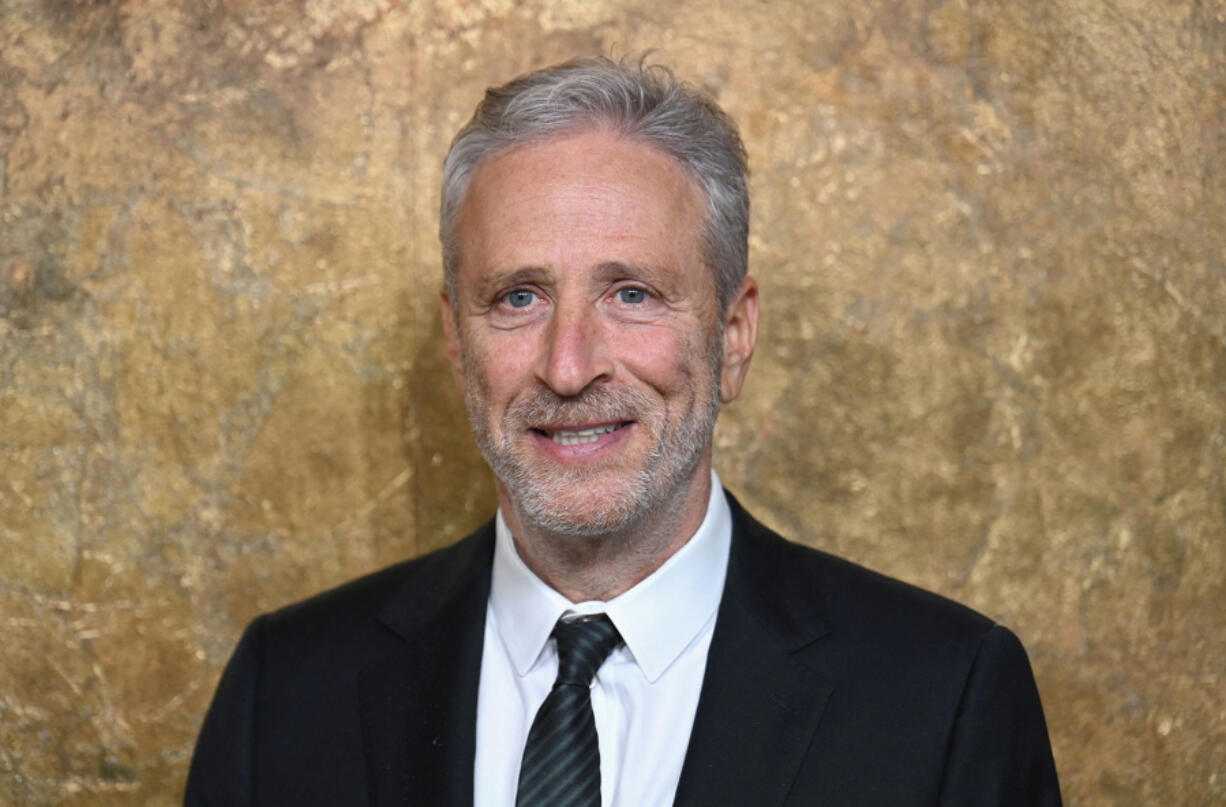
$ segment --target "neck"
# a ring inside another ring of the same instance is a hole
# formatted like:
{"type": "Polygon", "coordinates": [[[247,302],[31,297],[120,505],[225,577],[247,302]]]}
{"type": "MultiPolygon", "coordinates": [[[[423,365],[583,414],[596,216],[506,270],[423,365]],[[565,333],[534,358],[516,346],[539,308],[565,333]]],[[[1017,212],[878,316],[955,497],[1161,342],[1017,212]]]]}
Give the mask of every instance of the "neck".
{"type": "Polygon", "coordinates": [[[500,505],[514,540],[517,552],[531,570],[546,583],[573,602],[610,600],[628,590],[654,572],[689,540],[703,523],[710,496],[711,478],[709,463],[700,463],[694,474],[672,495],[617,530],[598,535],[575,535],[554,533],[536,526],[522,517],[499,484],[500,505]]]}

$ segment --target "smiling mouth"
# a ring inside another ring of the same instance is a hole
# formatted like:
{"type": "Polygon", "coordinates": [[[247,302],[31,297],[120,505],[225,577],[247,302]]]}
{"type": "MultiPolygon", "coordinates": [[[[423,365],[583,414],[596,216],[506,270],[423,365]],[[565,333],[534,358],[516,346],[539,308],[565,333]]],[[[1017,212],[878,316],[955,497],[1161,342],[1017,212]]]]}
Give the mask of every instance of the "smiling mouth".
{"type": "Polygon", "coordinates": [[[627,424],[620,423],[597,426],[580,430],[538,430],[560,445],[569,446],[594,443],[604,436],[627,424]]]}

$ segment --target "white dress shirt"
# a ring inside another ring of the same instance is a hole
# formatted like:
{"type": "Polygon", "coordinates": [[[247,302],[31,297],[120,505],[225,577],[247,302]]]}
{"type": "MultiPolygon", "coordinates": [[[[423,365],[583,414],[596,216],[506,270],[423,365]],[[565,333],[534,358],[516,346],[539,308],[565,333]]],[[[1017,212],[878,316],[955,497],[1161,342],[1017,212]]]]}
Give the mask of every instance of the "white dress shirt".
{"type": "Polygon", "coordinates": [[[606,613],[625,639],[594,676],[591,698],[599,740],[602,807],[663,807],[673,802],[696,710],[718,605],[722,594],[731,541],[731,514],[718,478],[712,470],[712,490],[704,520],[690,540],[651,575],[612,601],[573,603],[538,578],[519,557],[501,512],[496,518],[496,545],[486,620],[477,709],[474,807],[514,807],[521,759],[531,722],[557,676],[557,655],[550,633],[561,615],[606,613]]]}

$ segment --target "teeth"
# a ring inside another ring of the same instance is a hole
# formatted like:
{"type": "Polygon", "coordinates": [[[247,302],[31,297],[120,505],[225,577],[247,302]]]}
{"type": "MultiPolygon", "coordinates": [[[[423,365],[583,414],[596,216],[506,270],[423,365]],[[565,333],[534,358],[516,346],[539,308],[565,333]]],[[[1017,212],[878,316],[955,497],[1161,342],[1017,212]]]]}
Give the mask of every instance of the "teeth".
{"type": "Polygon", "coordinates": [[[551,439],[562,445],[576,445],[595,442],[602,436],[616,430],[616,425],[611,424],[578,431],[568,431],[562,430],[549,432],[551,439]]]}

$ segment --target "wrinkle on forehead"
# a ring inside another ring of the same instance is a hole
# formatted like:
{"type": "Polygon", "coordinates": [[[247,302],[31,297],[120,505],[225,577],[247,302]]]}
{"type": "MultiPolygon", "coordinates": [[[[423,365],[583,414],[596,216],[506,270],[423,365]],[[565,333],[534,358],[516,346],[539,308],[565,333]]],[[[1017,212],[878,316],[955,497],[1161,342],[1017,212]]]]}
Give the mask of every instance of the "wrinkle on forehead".
{"type": "Polygon", "coordinates": [[[525,254],[547,242],[597,240],[615,251],[620,244],[628,254],[613,257],[629,261],[636,246],[686,242],[694,254],[673,256],[683,263],[701,259],[699,232],[705,216],[705,196],[696,182],[669,156],[655,147],[610,132],[583,132],[557,139],[525,145],[491,157],[478,166],[459,214],[459,231],[464,233],[461,264],[474,263],[507,269],[533,262],[524,257],[490,253],[484,238],[504,229],[517,232],[516,246],[525,254]],[[676,233],[677,222],[686,222],[688,233],[676,233]]]}

